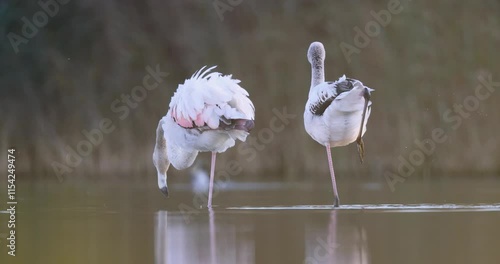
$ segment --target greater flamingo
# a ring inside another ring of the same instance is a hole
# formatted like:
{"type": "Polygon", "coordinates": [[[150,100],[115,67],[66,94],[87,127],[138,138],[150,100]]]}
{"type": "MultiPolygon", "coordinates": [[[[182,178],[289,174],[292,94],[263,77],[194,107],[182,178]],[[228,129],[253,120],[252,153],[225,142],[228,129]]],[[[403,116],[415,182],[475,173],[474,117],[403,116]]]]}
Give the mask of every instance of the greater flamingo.
{"type": "Polygon", "coordinates": [[[157,128],[156,143],[153,154],[153,161],[157,170],[158,184],[162,193],[168,197],[167,176],[167,171],[171,163],[176,169],[180,170],[190,167],[193,163],[199,152],[211,152],[211,165],[208,200],[207,206],[211,209],[216,157],[216,153],[220,153],[235,145],[236,140],[245,141],[250,131],[254,126],[254,115],[255,109],[247,91],[239,85],[240,81],[235,79],[230,75],[223,75],[217,72],[211,72],[216,66],[204,70],[205,66],[196,72],[192,77],[179,86],[171,100],[167,114],[160,120],[157,128]]]}
{"type": "Polygon", "coordinates": [[[372,89],[363,85],[361,81],[354,79],[348,78],[344,75],[334,82],[325,82],[324,69],[324,62],[326,54],[323,44],[319,42],[313,42],[308,49],[307,58],[311,65],[312,72],[311,85],[307,102],[305,107],[304,118],[305,131],[317,142],[326,147],[328,161],[331,177],[334,196],[334,206],[339,207],[339,199],[331,154],[331,148],[348,145],[353,142],[357,142],[360,161],[363,162],[364,152],[364,146],[362,137],[366,131],[366,126],[371,110],[371,102],[370,100],[372,89]]]}

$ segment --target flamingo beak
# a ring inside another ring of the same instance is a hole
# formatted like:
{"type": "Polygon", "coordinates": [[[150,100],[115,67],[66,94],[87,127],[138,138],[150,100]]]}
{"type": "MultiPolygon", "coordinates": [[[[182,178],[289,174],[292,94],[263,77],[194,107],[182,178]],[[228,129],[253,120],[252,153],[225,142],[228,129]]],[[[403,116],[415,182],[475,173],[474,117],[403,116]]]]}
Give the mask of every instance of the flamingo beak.
{"type": "Polygon", "coordinates": [[[164,196],[168,198],[169,197],[168,188],[166,185],[164,188],[163,186],[160,190],[164,195],[164,196]]]}

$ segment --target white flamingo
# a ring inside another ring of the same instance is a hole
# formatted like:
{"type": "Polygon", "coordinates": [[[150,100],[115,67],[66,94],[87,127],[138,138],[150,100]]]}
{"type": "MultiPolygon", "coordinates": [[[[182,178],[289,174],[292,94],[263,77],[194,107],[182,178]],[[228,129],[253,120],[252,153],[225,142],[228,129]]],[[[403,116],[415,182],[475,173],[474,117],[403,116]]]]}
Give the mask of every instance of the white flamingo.
{"type": "Polygon", "coordinates": [[[326,147],[328,160],[334,195],[334,206],[339,207],[339,198],[331,155],[331,148],[334,147],[344,146],[356,141],[358,145],[358,150],[361,162],[363,162],[364,152],[364,147],[362,137],[366,131],[366,124],[370,115],[371,109],[370,93],[374,90],[365,86],[361,81],[349,78],[344,75],[334,82],[325,82],[324,71],[324,61],[326,54],[323,44],[319,42],[314,42],[309,46],[307,57],[311,65],[312,73],[312,77],[308,100],[305,107],[304,118],[304,123],[307,133],[316,141],[326,147]]]}
{"type": "Polygon", "coordinates": [[[235,79],[230,75],[224,76],[220,73],[211,71],[215,66],[205,70],[202,68],[189,79],[179,86],[171,100],[167,114],[160,121],[157,128],[156,143],[153,155],[153,161],[158,173],[158,184],[161,191],[168,197],[167,178],[167,171],[171,163],[176,169],[181,170],[191,166],[199,152],[212,152],[208,202],[208,207],[212,207],[212,199],[216,154],[222,152],[235,145],[237,139],[244,141],[254,125],[254,107],[248,96],[248,92],[243,88],[239,86],[240,81],[235,79]]]}

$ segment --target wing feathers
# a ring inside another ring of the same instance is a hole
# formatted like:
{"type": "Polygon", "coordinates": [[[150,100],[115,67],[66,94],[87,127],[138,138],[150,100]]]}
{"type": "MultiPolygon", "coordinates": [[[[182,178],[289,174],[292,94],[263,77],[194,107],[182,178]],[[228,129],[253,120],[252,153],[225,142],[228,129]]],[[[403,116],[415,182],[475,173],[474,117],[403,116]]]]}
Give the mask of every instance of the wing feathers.
{"type": "Polygon", "coordinates": [[[186,80],[184,84],[180,84],[169,105],[172,115],[178,124],[184,127],[189,127],[198,126],[206,124],[211,128],[218,128],[221,116],[230,119],[254,119],[254,107],[248,96],[248,92],[239,85],[240,80],[233,79],[231,74],[224,76],[218,72],[211,72],[216,66],[208,68],[205,66],[195,72],[191,78],[186,80]]]}
{"type": "Polygon", "coordinates": [[[309,105],[309,110],[315,115],[321,116],[332,103],[336,99],[344,98],[349,95],[349,94],[355,87],[362,88],[364,87],[362,83],[359,80],[348,78],[344,75],[334,82],[325,82],[318,85],[311,90],[308,103],[309,105]]]}
{"type": "Polygon", "coordinates": [[[319,116],[323,115],[327,108],[328,108],[335,98],[333,95],[332,97],[321,99],[323,100],[319,100],[316,102],[317,103],[311,104],[310,111],[315,115],[319,116]]]}

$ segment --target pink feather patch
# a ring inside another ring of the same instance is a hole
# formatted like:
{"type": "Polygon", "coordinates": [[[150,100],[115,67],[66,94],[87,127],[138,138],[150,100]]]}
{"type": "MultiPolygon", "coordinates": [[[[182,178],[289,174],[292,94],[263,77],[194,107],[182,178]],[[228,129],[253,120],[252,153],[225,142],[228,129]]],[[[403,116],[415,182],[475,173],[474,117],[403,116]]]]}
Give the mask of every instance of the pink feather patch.
{"type": "Polygon", "coordinates": [[[205,122],[204,121],[202,117],[202,113],[199,113],[197,116],[196,120],[194,121],[196,126],[203,126],[205,122]]]}
{"type": "Polygon", "coordinates": [[[174,106],[172,110],[171,115],[174,119],[175,122],[182,127],[186,128],[190,128],[193,127],[192,122],[189,118],[183,118],[181,115],[179,119],[179,117],[177,114],[176,107],[174,106]]]}
{"type": "Polygon", "coordinates": [[[188,128],[189,128],[193,127],[192,122],[191,120],[183,118],[183,117],[175,119],[177,120],[177,124],[178,124],[183,127],[188,128]]]}

